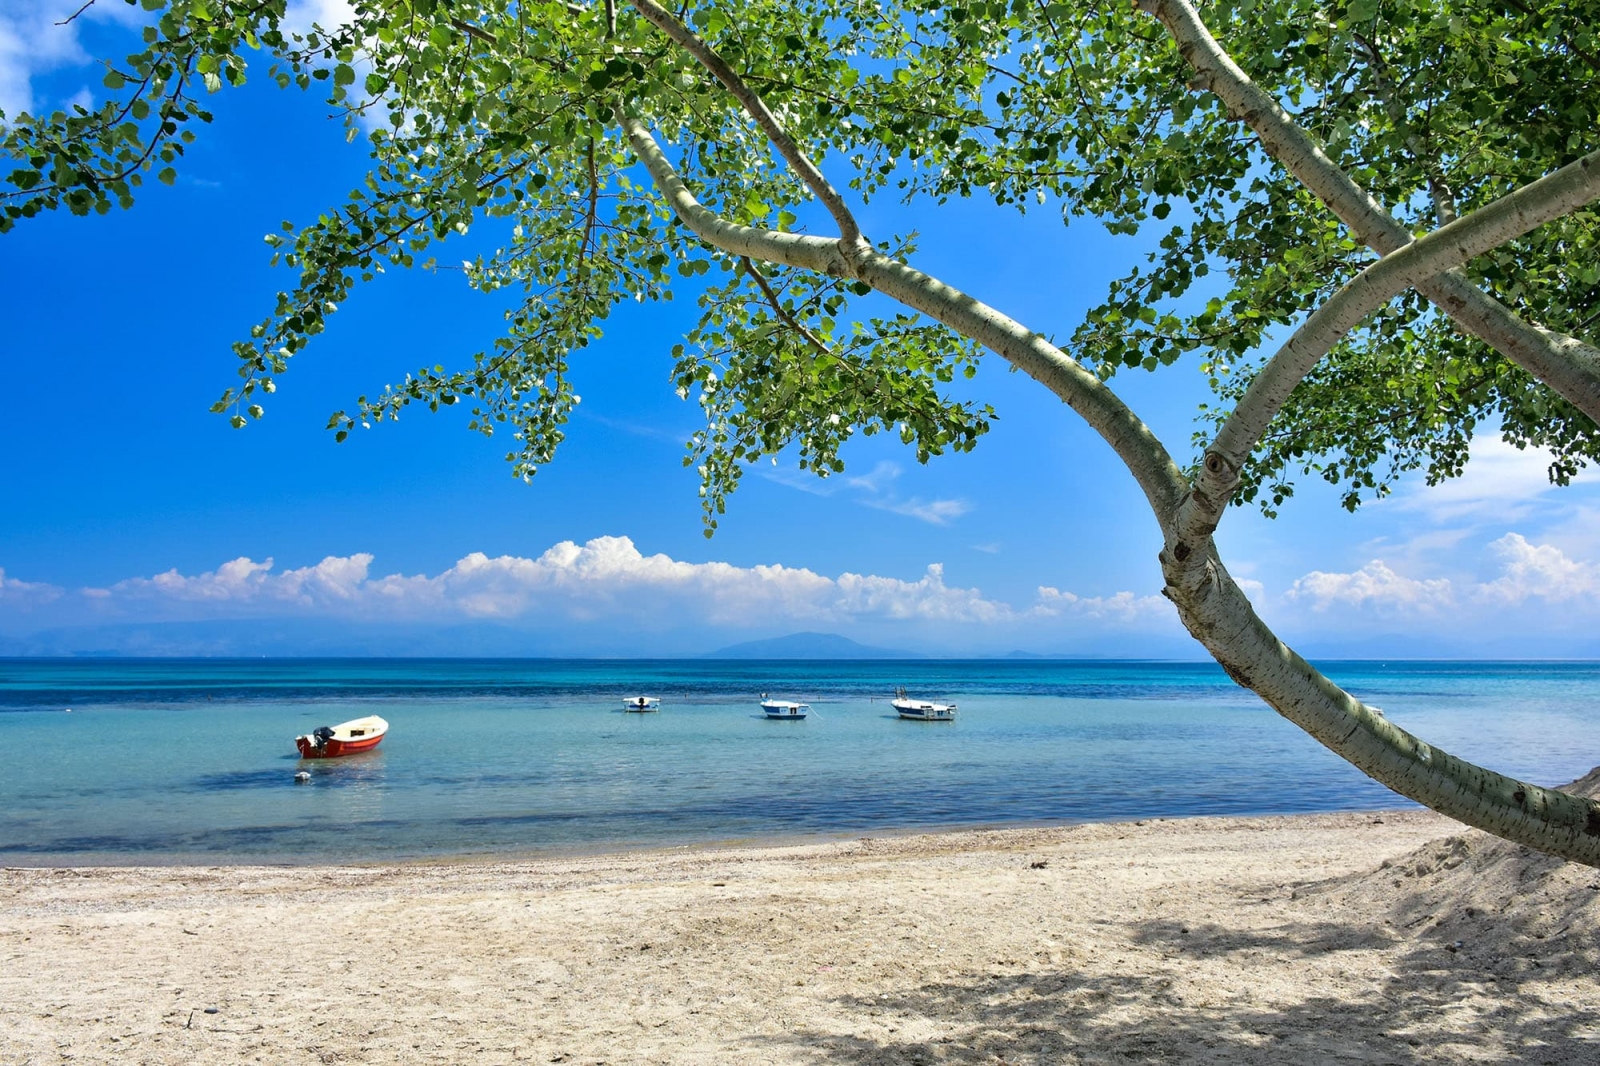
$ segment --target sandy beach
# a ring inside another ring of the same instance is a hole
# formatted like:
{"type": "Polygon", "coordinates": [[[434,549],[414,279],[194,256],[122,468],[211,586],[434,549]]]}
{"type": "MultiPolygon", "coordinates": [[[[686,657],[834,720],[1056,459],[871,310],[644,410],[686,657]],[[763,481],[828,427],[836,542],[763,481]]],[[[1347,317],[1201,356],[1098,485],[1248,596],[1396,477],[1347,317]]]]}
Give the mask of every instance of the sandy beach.
{"type": "Polygon", "coordinates": [[[1265,818],[1193,819],[860,839],[794,846],[700,849],[533,861],[462,861],[373,866],[7,869],[0,879],[0,1063],[969,1063],[1600,1062],[1600,872],[1547,860],[1420,811],[1265,818]]]}

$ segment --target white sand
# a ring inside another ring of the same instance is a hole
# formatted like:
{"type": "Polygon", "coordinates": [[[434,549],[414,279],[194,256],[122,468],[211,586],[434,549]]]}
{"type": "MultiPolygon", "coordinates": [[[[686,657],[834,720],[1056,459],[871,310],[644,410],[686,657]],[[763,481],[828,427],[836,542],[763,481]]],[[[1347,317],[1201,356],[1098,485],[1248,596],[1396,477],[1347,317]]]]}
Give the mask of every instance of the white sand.
{"type": "Polygon", "coordinates": [[[1595,934],[1600,872],[1546,861],[1472,835],[1423,847],[1457,829],[1436,815],[1416,813],[1208,819],[933,835],[737,850],[705,849],[560,860],[424,863],[393,866],[22,869],[0,871],[0,1064],[24,1063],[1042,1063],[1121,1062],[1247,1063],[1600,1062],[1600,983],[1595,934]]]}

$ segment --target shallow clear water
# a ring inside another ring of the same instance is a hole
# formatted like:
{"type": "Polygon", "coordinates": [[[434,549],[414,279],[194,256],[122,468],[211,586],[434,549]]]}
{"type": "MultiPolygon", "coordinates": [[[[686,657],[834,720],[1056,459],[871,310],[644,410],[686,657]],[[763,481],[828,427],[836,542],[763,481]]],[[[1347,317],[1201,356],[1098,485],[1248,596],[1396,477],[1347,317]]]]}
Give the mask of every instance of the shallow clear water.
{"type": "MultiPolygon", "coordinates": [[[[498,852],[590,849],[971,825],[1375,808],[1406,803],[1327,752],[1209,664],[1118,662],[800,662],[468,660],[0,660],[0,864],[195,861],[325,861],[498,852]],[[301,763],[291,741],[297,733],[374,712],[391,721],[390,736],[370,755],[301,763]],[[896,684],[920,697],[960,703],[956,723],[900,722],[886,704],[896,684]],[[811,702],[814,714],[803,722],[765,721],[757,706],[760,693],[811,702]],[[640,691],[664,698],[659,714],[623,713],[620,698],[640,691]]],[[[1323,665],[1333,678],[1440,748],[1538,783],[1564,783],[1600,762],[1600,736],[1594,729],[1600,663],[1336,663],[1323,665]]]]}

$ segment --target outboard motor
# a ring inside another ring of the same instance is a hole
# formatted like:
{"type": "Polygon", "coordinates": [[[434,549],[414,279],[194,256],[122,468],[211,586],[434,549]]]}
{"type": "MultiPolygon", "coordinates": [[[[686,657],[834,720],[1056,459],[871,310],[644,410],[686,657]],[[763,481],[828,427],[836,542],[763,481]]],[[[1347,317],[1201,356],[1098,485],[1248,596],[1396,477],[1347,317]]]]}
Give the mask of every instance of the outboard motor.
{"type": "Polygon", "coordinates": [[[327,741],[334,737],[334,729],[330,727],[325,726],[315,729],[312,735],[314,739],[317,750],[320,752],[326,749],[327,741]]]}

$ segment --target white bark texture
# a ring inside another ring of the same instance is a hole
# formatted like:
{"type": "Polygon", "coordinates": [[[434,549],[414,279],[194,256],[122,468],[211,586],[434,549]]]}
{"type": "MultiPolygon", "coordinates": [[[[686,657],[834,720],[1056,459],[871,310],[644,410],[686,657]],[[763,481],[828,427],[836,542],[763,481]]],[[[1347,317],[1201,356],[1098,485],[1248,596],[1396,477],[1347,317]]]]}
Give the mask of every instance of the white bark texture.
{"type": "Polygon", "coordinates": [[[1238,683],[1255,691],[1282,715],[1368,775],[1392,789],[1454,819],[1524,845],[1591,866],[1600,867],[1600,803],[1520,781],[1454,757],[1421,741],[1338,687],[1275,637],[1219,562],[1209,536],[1198,544],[1170,540],[1161,557],[1168,584],[1163,591],[1174,603],[1185,626],[1238,683]]]}
{"type": "MultiPolygon", "coordinates": [[[[1188,0],[1138,0],[1138,8],[1159,18],[1198,77],[1191,83],[1214,92],[1234,117],[1246,123],[1257,135],[1264,149],[1326,205],[1370,247],[1385,257],[1413,240],[1412,234],[1328,157],[1319,146],[1272,98],[1259,88],[1218,44],[1188,0]]],[[[1595,421],[1600,423],[1600,350],[1583,341],[1521,321],[1511,310],[1475,286],[1459,272],[1450,271],[1420,282],[1416,287],[1466,332],[1480,339],[1557,392],[1595,421]]]]}

